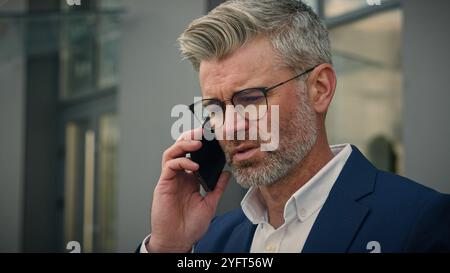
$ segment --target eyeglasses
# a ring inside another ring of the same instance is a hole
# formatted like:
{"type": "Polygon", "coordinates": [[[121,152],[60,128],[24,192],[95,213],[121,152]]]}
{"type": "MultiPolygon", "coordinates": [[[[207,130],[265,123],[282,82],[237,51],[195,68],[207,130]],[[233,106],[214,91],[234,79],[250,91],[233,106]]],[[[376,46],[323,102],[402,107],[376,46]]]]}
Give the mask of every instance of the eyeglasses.
{"type": "Polygon", "coordinates": [[[260,87],[250,88],[235,92],[232,96],[231,99],[222,101],[217,99],[202,99],[190,105],[189,109],[202,124],[206,122],[208,118],[213,126],[219,126],[223,125],[226,102],[230,102],[241,116],[248,120],[257,120],[261,118],[266,114],[268,106],[267,93],[277,88],[314,70],[319,65],[317,65],[287,80],[269,87],[260,87]],[[257,109],[257,115],[248,115],[245,110],[249,109],[249,105],[252,109],[257,109]]]}

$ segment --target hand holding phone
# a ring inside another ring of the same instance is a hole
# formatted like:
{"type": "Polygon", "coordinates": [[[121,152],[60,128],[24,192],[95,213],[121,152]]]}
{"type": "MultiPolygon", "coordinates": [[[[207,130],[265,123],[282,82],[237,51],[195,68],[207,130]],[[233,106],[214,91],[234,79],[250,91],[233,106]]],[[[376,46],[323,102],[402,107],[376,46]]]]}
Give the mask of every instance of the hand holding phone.
{"type": "Polygon", "coordinates": [[[215,168],[208,168],[208,164],[215,162],[225,162],[210,159],[207,154],[218,155],[213,151],[221,151],[220,147],[206,140],[202,145],[201,141],[193,140],[195,135],[200,132],[200,128],[187,132],[171,146],[165,150],[162,156],[162,164],[161,175],[154,191],[151,212],[151,236],[146,246],[150,252],[189,252],[194,244],[207,232],[209,224],[214,216],[219,201],[226,187],[230,176],[230,172],[223,172],[215,182],[206,187],[215,189],[202,197],[199,190],[199,180],[197,175],[203,177],[204,182],[211,181],[207,173],[214,174],[217,170],[221,170],[221,164],[213,164],[215,168]],[[200,165],[185,157],[187,153],[194,153],[195,159],[198,154],[199,161],[206,173],[204,173],[200,172],[200,165]],[[199,154],[194,152],[204,148],[199,154]]]}
{"type": "MultiPolygon", "coordinates": [[[[199,164],[199,169],[194,172],[198,177],[203,188],[208,192],[213,191],[215,187],[222,172],[226,162],[225,155],[216,138],[211,139],[213,140],[208,140],[202,135],[202,146],[199,150],[190,153],[191,160],[199,164]]],[[[209,120],[208,118],[202,126],[204,128],[206,124],[208,124],[209,120]]]]}

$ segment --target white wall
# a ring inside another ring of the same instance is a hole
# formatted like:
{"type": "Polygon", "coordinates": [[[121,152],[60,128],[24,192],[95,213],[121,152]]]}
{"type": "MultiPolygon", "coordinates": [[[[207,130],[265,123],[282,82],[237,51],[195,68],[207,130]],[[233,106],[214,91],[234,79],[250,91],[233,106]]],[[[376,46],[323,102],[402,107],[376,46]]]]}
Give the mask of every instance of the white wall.
{"type": "Polygon", "coordinates": [[[450,33],[447,28],[450,24],[450,18],[448,14],[450,7],[450,2],[446,0],[425,1],[421,0],[408,0],[403,2],[404,16],[403,54],[404,84],[405,88],[404,95],[404,126],[403,134],[406,156],[406,175],[411,178],[431,187],[444,192],[450,193],[450,52],[450,33]]]}
{"type": "MultiPolygon", "coordinates": [[[[23,155],[24,133],[23,122],[24,114],[24,87],[25,71],[23,51],[23,39],[20,25],[15,24],[8,20],[6,32],[0,34],[0,135],[0,217],[1,221],[0,230],[0,252],[17,252],[21,250],[23,194],[23,155]]],[[[9,11],[16,12],[24,10],[25,5],[25,1],[19,0],[6,2],[6,4],[0,7],[0,12],[5,12],[9,11]]]]}

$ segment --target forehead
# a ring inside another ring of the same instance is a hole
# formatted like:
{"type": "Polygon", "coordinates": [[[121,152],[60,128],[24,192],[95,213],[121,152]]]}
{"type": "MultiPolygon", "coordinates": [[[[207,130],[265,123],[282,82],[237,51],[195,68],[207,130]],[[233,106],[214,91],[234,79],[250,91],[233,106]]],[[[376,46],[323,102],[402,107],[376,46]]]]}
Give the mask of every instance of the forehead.
{"type": "Polygon", "coordinates": [[[270,41],[265,38],[257,38],[252,40],[226,57],[219,60],[215,59],[204,60],[200,63],[199,76],[200,84],[202,91],[203,97],[223,97],[235,91],[247,88],[260,86],[277,67],[276,57],[270,41]]]}

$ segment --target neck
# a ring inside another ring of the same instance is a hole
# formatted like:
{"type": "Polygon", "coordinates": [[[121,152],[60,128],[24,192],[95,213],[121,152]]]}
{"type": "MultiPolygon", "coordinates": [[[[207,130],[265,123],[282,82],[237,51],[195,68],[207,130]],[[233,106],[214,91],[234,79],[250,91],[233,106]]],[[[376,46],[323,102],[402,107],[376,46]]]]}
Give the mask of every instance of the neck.
{"type": "Polygon", "coordinates": [[[333,158],[333,154],[330,148],[327,140],[325,134],[319,134],[316,142],[309,153],[305,157],[288,175],[270,185],[260,187],[260,191],[268,210],[269,222],[274,228],[280,227],[284,222],[284,212],[285,204],[294,193],[304,185],[324,166],[333,158]]]}

